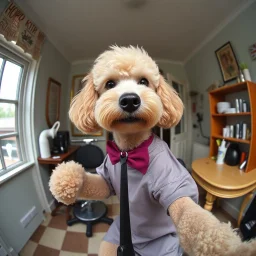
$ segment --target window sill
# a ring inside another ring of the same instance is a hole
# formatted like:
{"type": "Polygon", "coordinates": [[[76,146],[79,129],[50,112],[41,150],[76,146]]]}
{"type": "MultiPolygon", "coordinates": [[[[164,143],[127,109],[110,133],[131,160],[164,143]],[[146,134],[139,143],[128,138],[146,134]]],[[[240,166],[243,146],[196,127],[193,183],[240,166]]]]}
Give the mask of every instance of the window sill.
{"type": "Polygon", "coordinates": [[[30,162],[26,163],[6,173],[1,176],[0,177],[0,184],[4,183],[5,182],[18,174],[25,170],[34,165],[34,162],[30,162]]]}

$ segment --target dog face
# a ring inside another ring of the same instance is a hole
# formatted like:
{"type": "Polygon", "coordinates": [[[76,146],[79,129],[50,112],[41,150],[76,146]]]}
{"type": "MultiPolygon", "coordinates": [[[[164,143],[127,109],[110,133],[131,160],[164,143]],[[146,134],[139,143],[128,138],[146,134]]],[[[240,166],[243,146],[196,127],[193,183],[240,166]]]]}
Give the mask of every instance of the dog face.
{"type": "Polygon", "coordinates": [[[159,70],[156,64],[143,49],[131,47],[120,47],[114,46],[97,58],[90,74],[84,80],[85,85],[81,92],[72,101],[69,113],[71,119],[77,127],[77,128],[86,133],[96,132],[101,127],[111,132],[134,133],[148,130],[156,125],[166,128],[169,128],[179,122],[183,112],[183,105],[179,97],[172,87],[167,84],[159,73],[159,70]]]}

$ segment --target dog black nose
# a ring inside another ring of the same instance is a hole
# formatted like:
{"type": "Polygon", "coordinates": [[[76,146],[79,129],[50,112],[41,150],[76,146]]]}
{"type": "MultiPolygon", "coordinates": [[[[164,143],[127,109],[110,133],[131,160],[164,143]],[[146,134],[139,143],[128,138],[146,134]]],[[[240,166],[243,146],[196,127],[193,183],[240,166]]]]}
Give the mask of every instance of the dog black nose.
{"type": "Polygon", "coordinates": [[[133,93],[125,93],[120,97],[119,102],[120,107],[125,111],[131,113],[138,109],[140,106],[141,102],[140,98],[137,94],[133,93]]]}

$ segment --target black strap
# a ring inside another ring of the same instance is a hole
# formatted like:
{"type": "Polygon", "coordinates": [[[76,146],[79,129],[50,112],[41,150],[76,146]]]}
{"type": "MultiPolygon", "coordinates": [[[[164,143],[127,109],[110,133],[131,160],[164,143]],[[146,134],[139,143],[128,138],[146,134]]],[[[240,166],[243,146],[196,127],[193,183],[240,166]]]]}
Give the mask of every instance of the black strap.
{"type": "Polygon", "coordinates": [[[127,160],[128,154],[123,152],[122,152],[120,156],[121,170],[120,191],[120,245],[117,250],[117,256],[135,256],[135,255],[132,243],[131,234],[130,220],[129,207],[128,183],[127,174],[127,160]]]}

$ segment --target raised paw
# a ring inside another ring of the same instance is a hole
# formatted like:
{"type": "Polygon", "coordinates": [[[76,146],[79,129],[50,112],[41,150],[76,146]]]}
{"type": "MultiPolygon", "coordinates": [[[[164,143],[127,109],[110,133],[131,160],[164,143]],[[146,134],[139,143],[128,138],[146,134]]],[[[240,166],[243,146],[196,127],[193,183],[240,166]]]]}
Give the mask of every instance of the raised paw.
{"type": "Polygon", "coordinates": [[[49,184],[50,190],[55,198],[59,201],[64,203],[65,204],[71,204],[75,202],[78,195],[83,185],[85,173],[83,166],[72,161],[69,162],[60,164],[54,169],[50,179],[49,184]]]}

